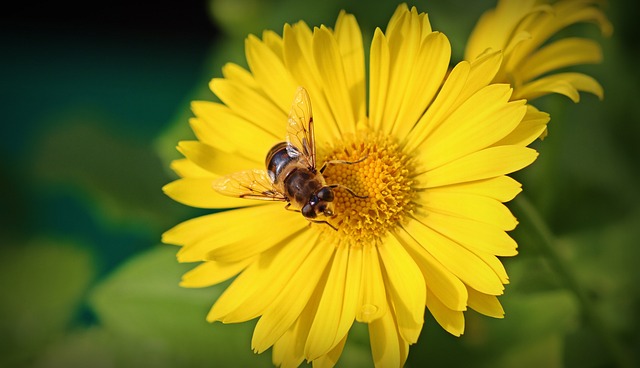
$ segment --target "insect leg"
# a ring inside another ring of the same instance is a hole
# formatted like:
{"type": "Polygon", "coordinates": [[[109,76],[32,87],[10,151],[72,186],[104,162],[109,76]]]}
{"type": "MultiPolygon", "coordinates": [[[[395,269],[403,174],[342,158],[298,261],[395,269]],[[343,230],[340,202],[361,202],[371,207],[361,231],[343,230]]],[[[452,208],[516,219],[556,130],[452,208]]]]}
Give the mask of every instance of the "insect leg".
{"type": "Polygon", "coordinates": [[[355,161],[337,160],[333,160],[325,161],[319,171],[322,174],[329,164],[355,164],[363,161],[369,156],[363,156],[365,157],[359,159],[355,161]]]}
{"type": "Polygon", "coordinates": [[[341,188],[345,190],[350,194],[355,197],[363,199],[368,198],[368,196],[367,195],[363,196],[357,194],[351,189],[343,185],[339,184],[332,184],[326,186],[332,188],[341,188]]]}
{"type": "Polygon", "coordinates": [[[311,222],[316,223],[323,223],[327,225],[333,229],[333,230],[337,231],[338,229],[327,221],[325,220],[317,220],[306,218],[311,224],[311,222]]]}
{"type": "Polygon", "coordinates": [[[296,212],[302,212],[299,210],[290,208],[291,204],[289,201],[285,207],[286,210],[296,212]]]}

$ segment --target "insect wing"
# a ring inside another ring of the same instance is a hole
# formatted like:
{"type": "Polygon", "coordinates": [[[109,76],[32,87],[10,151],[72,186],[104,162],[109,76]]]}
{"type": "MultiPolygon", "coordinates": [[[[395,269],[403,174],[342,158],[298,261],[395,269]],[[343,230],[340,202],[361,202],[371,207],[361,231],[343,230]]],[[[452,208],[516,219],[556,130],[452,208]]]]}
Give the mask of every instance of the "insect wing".
{"type": "Polygon", "coordinates": [[[214,180],[212,184],[214,190],[221,194],[232,197],[274,201],[287,201],[286,197],[275,188],[266,170],[261,170],[256,169],[237,172],[214,180]]]}
{"type": "Polygon", "coordinates": [[[286,139],[288,144],[287,151],[290,157],[303,156],[306,165],[311,168],[315,168],[316,162],[316,157],[312,109],[309,95],[303,87],[299,87],[295,95],[288,118],[287,135],[286,139]]]}

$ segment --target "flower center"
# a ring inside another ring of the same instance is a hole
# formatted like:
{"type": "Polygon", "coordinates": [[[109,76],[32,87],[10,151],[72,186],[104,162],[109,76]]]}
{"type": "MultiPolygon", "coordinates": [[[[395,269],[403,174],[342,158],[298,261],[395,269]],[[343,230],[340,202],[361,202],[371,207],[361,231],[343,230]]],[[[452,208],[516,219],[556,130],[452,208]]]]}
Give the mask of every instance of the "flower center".
{"type": "Polygon", "coordinates": [[[390,138],[363,133],[353,137],[347,137],[324,156],[324,161],[341,160],[352,162],[361,161],[353,164],[329,164],[323,174],[328,184],[337,184],[341,186],[334,190],[335,217],[330,222],[339,230],[337,235],[354,243],[375,242],[401,221],[412,209],[413,190],[411,176],[412,171],[411,158],[404,154],[390,138]]]}

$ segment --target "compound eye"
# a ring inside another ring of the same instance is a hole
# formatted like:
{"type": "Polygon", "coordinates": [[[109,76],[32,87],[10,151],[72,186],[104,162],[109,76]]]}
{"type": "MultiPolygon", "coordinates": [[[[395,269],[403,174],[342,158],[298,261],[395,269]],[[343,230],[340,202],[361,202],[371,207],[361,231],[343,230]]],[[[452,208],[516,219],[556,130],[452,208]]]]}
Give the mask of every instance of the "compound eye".
{"type": "Polygon", "coordinates": [[[309,218],[314,218],[317,216],[315,211],[313,207],[309,204],[305,204],[301,210],[301,211],[304,217],[309,218]]]}
{"type": "Polygon", "coordinates": [[[319,199],[327,202],[331,202],[334,198],[333,192],[332,192],[331,188],[327,187],[323,187],[318,191],[317,196],[319,199]]]}

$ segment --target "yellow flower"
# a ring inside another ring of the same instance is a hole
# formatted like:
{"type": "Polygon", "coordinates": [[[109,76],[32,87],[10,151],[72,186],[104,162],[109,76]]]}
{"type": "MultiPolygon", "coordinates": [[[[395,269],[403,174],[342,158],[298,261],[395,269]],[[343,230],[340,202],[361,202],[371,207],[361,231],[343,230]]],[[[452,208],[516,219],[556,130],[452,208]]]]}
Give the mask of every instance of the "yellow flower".
{"type": "Polygon", "coordinates": [[[341,12],[333,30],[323,26],[311,30],[304,22],[284,26],[283,37],[267,30],[261,37],[249,36],[245,45],[249,71],[230,63],[223,68],[224,78],[214,78],[209,86],[223,103],[194,102],[191,124],[198,141],[180,142],[178,149],[186,156],[171,165],[181,178],[162,188],[172,199],[194,207],[230,210],[187,220],[164,233],[163,242],[182,246],[177,256],[180,262],[202,262],[182,278],[184,287],[206,287],[237,276],[208,313],[208,322],[236,323],[258,318],[251,345],[258,354],[273,346],[273,363],[284,366],[297,366],[306,359],[318,366],[334,366],[341,353],[353,322],[367,323],[374,362],[381,367],[403,366],[410,346],[419,339],[426,307],[444,329],[457,337],[464,332],[464,311],[469,307],[488,316],[502,318],[503,311],[496,297],[502,293],[509,279],[498,257],[516,255],[516,242],[506,234],[518,223],[504,204],[520,192],[520,184],[506,175],[532,164],[538,153],[527,147],[545,128],[547,114],[530,111],[523,100],[513,101],[510,85],[490,84],[503,59],[500,52],[487,53],[471,62],[463,61],[449,71],[451,46],[443,33],[432,31],[427,15],[401,4],[394,13],[384,33],[377,28],[370,46],[368,104],[362,34],[353,15],[341,12]],[[264,168],[265,156],[273,145],[285,140],[292,101],[300,85],[308,91],[313,114],[318,165],[330,160],[360,161],[353,164],[329,164],[324,174],[327,183],[342,185],[334,190],[334,217],[326,218],[330,224],[310,222],[298,212],[285,210],[283,202],[258,201],[225,196],[213,190],[213,181],[237,171],[264,168]]]}
{"type": "Polygon", "coordinates": [[[548,0],[499,0],[497,7],[486,12],[480,19],[470,36],[465,52],[465,60],[471,61],[488,50],[504,50],[504,59],[499,71],[494,78],[493,83],[510,83],[514,89],[512,99],[524,98],[530,100],[552,93],[563,94],[575,102],[579,102],[579,91],[589,92],[603,98],[602,86],[593,78],[582,73],[572,72],[556,72],[560,69],[581,64],[598,63],[602,61],[602,53],[599,44],[592,40],[576,37],[555,38],[552,43],[544,44],[551,38],[566,27],[583,22],[591,22],[598,25],[602,33],[607,36],[612,33],[612,27],[603,12],[596,5],[602,1],[595,0],[561,0],[552,3],[548,0]]]}

